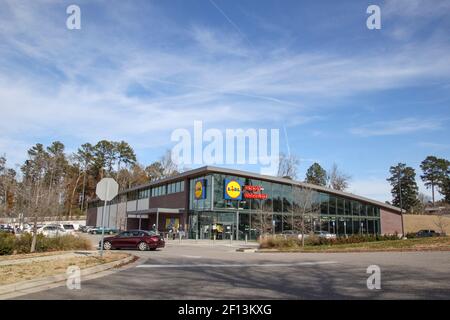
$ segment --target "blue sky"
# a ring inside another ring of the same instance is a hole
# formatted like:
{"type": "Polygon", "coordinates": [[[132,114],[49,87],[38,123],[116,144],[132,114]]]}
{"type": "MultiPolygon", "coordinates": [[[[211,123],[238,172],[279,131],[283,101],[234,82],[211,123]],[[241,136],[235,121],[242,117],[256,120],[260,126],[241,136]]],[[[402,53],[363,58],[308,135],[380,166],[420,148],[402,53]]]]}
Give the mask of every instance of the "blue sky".
{"type": "MultiPolygon", "coordinates": [[[[0,1],[0,153],[6,153],[11,165],[23,162],[28,148],[38,142],[63,141],[70,152],[86,141],[94,143],[101,139],[126,140],[134,147],[141,163],[149,164],[174,145],[170,140],[170,133],[177,128],[192,129],[194,120],[202,120],[206,128],[279,128],[282,134],[285,126],[288,138],[281,134],[281,148],[286,153],[287,147],[301,159],[300,178],[315,160],[328,170],[334,162],[352,177],[349,191],[380,200],[390,200],[390,188],[386,180],[390,166],[401,161],[419,170],[419,164],[428,155],[450,158],[450,2],[444,1],[399,0],[395,1],[309,1],[228,0],[88,1],[0,1]],[[81,30],[67,30],[65,8],[72,3],[81,7],[81,30]],[[372,3],[381,7],[382,30],[368,30],[366,9],[372,3]]],[[[419,180],[420,191],[430,194],[419,180]]],[[[258,171],[257,167],[245,166],[241,168],[258,171]]]]}

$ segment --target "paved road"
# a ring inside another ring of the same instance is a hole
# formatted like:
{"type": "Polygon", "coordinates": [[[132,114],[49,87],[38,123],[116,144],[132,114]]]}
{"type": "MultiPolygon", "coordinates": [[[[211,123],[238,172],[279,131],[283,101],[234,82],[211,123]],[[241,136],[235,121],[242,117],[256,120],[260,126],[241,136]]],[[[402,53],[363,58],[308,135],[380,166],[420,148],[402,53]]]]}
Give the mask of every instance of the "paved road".
{"type": "Polygon", "coordinates": [[[84,281],[81,290],[69,290],[64,286],[20,297],[17,299],[363,299],[450,299],[450,252],[367,253],[308,253],[246,253],[236,252],[235,248],[224,245],[192,244],[181,244],[172,243],[162,250],[151,252],[133,252],[141,257],[137,266],[100,278],[84,281]],[[381,269],[381,290],[368,290],[366,282],[368,275],[366,270],[369,265],[378,265],[381,269]]]}

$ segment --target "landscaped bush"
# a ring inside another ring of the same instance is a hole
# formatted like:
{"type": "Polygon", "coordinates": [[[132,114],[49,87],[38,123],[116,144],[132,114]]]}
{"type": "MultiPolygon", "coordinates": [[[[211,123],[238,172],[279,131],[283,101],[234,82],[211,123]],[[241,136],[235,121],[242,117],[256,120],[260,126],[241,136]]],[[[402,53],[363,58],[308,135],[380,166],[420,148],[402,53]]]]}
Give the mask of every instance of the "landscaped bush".
{"type": "MultiPolygon", "coordinates": [[[[329,245],[329,246],[341,244],[349,244],[358,243],[379,241],[394,240],[398,240],[400,239],[397,234],[392,235],[353,235],[345,237],[338,237],[335,239],[328,239],[320,237],[314,236],[315,235],[305,238],[305,246],[312,246],[329,245]]],[[[297,248],[302,246],[302,240],[295,238],[287,238],[272,236],[268,236],[260,238],[260,248],[272,248],[276,249],[282,248],[286,249],[293,248],[297,248]]]]}
{"type": "MultiPolygon", "coordinates": [[[[72,236],[74,235],[66,235],[58,237],[46,237],[43,235],[37,235],[36,246],[35,252],[61,251],[70,250],[88,250],[92,249],[92,245],[88,239],[72,236]]],[[[7,255],[15,253],[29,253],[31,246],[33,236],[30,234],[23,234],[18,237],[12,234],[0,233],[0,255],[7,255]]]]}
{"type": "Polygon", "coordinates": [[[406,238],[410,239],[418,237],[417,236],[417,234],[415,233],[410,233],[410,232],[406,234],[406,238]]]}
{"type": "Polygon", "coordinates": [[[15,237],[13,234],[2,232],[0,232],[0,255],[8,255],[13,253],[14,247],[15,237]]]}

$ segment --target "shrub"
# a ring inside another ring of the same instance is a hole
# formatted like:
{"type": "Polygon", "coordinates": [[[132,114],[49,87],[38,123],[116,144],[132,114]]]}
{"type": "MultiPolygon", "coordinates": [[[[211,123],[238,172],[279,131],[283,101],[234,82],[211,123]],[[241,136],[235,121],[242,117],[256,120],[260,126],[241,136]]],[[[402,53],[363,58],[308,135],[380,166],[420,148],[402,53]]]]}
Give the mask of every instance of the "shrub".
{"type": "MultiPolygon", "coordinates": [[[[349,244],[369,242],[392,240],[401,240],[396,233],[392,235],[351,235],[346,237],[342,236],[335,239],[328,239],[320,237],[313,235],[305,238],[305,245],[312,246],[329,245],[329,246],[341,244],[349,244]]],[[[260,239],[260,248],[274,248],[278,249],[283,248],[287,249],[292,248],[297,248],[302,246],[302,240],[295,238],[286,238],[274,236],[270,236],[268,237],[264,237],[260,239]]]]}
{"type": "MultiPolygon", "coordinates": [[[[74,235],[66,235],[58,237],[47,237],[43,235],[37,235],[35,252],[59,251],[72,250],[88,250],[92,249],[92,245],[88,239],[72,236],[74,235]]],[[[0,255],[6,255],[11,254],[15,251],[18,253],[29,253],[30,251],[33,236],[30,234],[22,234],[21,236],[17,237],[11,234],[0,233],[0,255]]]]}
{"type": "Polygon", "coordinates": [[[0,255],[8,255],[13,253],[14,249],[15,236],[13,234],[2,232],[0,232],[0,255]]]}

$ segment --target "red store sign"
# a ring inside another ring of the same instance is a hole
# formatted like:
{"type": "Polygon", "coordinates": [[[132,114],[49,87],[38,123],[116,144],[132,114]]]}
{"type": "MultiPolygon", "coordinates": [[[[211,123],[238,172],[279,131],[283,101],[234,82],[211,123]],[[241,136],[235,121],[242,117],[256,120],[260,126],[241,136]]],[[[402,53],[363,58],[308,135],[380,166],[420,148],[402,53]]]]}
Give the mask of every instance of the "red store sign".
{"type": "Polygon", "coordinates": [[[260,186],[252,185],[245,185],[244,188],[245,193],[244,194],[244,198],[249,199],[267,199],[268,197],[268,195],[267,194],[259,193],[264,190],[264,188],[260,186]]]}

